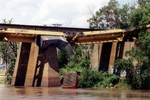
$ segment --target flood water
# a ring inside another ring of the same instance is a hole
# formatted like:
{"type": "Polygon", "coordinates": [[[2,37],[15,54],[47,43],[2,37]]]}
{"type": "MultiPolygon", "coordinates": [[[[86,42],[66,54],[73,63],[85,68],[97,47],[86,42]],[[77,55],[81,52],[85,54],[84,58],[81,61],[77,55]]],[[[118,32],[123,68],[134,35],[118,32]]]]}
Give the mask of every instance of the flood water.
{"type": "Polygon", "coordinates": [[[61,87],[57,88],[38,87],[16,87],[10,86],[0,85],[0,100],[150,100],[150,91],[134,90],[135,91],[131,90],[102,90],[84,89],[62,89],[61,87]]]}

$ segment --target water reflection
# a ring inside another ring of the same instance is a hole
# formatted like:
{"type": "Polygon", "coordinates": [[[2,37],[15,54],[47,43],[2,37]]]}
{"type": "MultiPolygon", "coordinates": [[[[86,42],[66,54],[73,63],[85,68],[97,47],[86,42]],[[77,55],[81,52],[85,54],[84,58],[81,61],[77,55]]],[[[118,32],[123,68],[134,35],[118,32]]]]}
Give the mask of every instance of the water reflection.
{"type": "Polygon", "coordinates": [[[55,100],[53,99],[58,100],[150,100],[150,91],[143,91],[137,90],[139,91],[123,90],[100,90],[82,89],[67,89],[57,88],[37,87],[14,87],[10,86],[0,85],[0,100],[55,100]]]}

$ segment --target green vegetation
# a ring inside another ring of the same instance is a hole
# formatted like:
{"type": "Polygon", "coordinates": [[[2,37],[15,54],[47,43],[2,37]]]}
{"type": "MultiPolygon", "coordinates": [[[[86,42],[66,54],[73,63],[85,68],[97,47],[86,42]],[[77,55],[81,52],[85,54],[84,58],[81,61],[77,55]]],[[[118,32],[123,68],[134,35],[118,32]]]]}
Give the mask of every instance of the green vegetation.
{"type": "Polygon", "coordinates": [[[119,77],[118,76],[113,74],[109,74],[108,72],[98,71],[93,70],[89,68],[90,69],[85,69],[81,72],[79,80],[79,87],[84,88],[88,88],[86,87],[91,88],[109,88],[114,87],[117,83],[118,85],[119,79],[119,77]]]}
{"type": "Polygon", "coordinates": [[[0,84],[4,84],[5,82],[5,76],[2,75],[5,75],[5,69],[0,69],[0,84]]]}
{"type": "Polygon", "coordinates": [[[137,47],[132,49],[132,50],[127,52],[127,54],[129,57],[129,58],[125,60],[123,59],[118,59],[116,62],[116,66],[118,70],[119,71],[123,71],[124,69],[127,73],[126,80],[127,78],[127,83],[131,85],[132,87],[132,88],[136,89],[141,88],[150,89],[150,82],[149,84],[150,76],[149,72],[150,70],[150,65],[149,67],[150,61],[150,40],[146,40],[146,39],[143,41],[138,43],[141,45],[137,47]]]}
{"type": "Polygon", "coordinates": [[[0,84],[4,84],[5,83],[5,79],[2,77],[0,77],[0,84]]]}
{"type": "Polygon", "coordinates": [[[109,5],[104,6],[98,10],[95,14],[94,16],[94,14],[91,16],[93,17],[88,20],[90,28],[99,29],[111,29],[120,28],[125,29],[130,28],[130,14],[134,12],[135,8],[135,5],[131,5],[127,4],[123,5],[120,7],[118,1],[116,0],[110,0],[108,4],[109,5]]]}
{"type": "Polygon", "coordinates": [[[0,42],[0,51],[2,55],[3,61],[3,63],[6,63],[7,71],[8,73],[12,74],[13,73],[13,69],[15,65],[15,62],[17,54],[17,46],[16,42],[0,42]]]}
{"type": "MultiPolygon", "coordinates": [[[[80,74],[79,77],[79,87],[84,88],[108,88],[113,87],[119,82],[119,78],[118,76],[113,74],[109,74],[108,72],[98,71],[94,70],[90,68],[90,53],[91,47],[90,45],[81,45],[83,46],[79,46],[74,48],[75,52],[74,55],[73,55],[68,58],[68,64],[67,62],[64,66],[60,66],[62,67],[60,70],[61,75],[65,74],[63,73],[75,72],[80,74]],[[88,51],[87,48],[88,47],[90,46],[90,48],[88,51]]],[[[59,54],[59,59],[60,59],[64,58],[62,56],[61,58],[59,54]]]]}
{"type": "MultiPolygon", "coordinates": [[[[79,47],[75,46],[74,49],[75,53],[74,51],[74,54],[69,57],[68,55],[68,61],[65,65],[64,63],[64,66],[59,66],[63,68],[60,69],[61,74],[63,74],[67,72],[82,72],[82,70],[86,69],[84,68],[89,68],[90,64],[90,62],[89,58],[90,60],[89,51],[84,51],[83,53],[82,49],[83,49],[87,46],[81,46],[79,47]]],[[[62,59],[62,57],[58,58],[61,59],[62,59]]]]}
{"type": "MultiPolygon", "coordinates": [[[[10,41],[8,42],[0,42],[0,51],[2,59],[3,59],[3,63],[6,63],[6,73],[5,71],[6,76],[5,83],[10,84],[11,82],[11,77],[13,73],[14,68],[17,55],[17,49],[18,47],[16,42],[12,42],[10,41]]],[[[11,24],[13,22],[11,18],[10,20],[3,19],[3,23],[11,24]]]]}
{"type": "MultiPolygon", "coordinates": [[[[126,54],[129,58],[125,60],[118,60],[116,61],[116,65],[119,71],[120,70],[125,70],[127,73],[126,80],[127,78],[127,83],[131,85],[132,88],[137,89],[150,89],[150,73],[149,75],[150,69],[150,32],[145,30],[140,29],[138,33],[139,33],[139,40],[137,44],[137,47],[132,49],[133,50],[128,51],[126,54]]],[[[139,7],[136,9],[134,11],[130,16],[131,16],[131,22],[132,27],[134,27],[138,28],[145,25],[150,24],[150,2],[149,2],[145,0],[139,0],[139,7]]]]}

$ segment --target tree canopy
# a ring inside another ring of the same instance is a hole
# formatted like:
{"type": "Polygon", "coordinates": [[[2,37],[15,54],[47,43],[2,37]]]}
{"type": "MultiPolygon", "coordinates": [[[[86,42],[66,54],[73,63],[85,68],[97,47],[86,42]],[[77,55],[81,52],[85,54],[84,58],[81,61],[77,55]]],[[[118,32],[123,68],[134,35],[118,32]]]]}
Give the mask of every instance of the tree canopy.
{"type": "Polygon", "coordinates": [[[120,8],[119,4],[117,0],[110,0],[108,4],[109,5],[104,6],[97,11],[96,12],[94,16],[94,14],[91,16],[93,17],[88,20],[90,28],[94,28],[107,29],[122,28],[125,29],[130,27],[130,14],[134,11],[135,7],[136,6],[126,4],[121,7],[120,8]]]}

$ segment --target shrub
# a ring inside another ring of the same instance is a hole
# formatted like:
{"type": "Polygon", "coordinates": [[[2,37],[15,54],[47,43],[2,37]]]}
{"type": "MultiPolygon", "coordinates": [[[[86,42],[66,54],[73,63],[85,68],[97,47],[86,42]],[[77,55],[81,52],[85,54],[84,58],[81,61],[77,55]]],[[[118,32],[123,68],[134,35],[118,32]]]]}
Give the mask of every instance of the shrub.
{"type": "Polygon", "coordinates": [[[119,77],[113,74],[109,74],[108,72],[98,71],[97,71],[90,69],[85,69],[85,71],[84,69],[80,75],[79,82],[79,87],[84,88],[93,88],[97,87],[100,88],[104,88],[108,87],[108,88],[112,87],[119,82],[119,77]]]}

